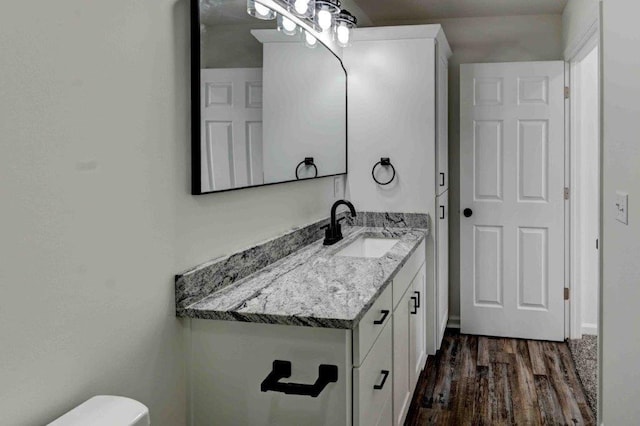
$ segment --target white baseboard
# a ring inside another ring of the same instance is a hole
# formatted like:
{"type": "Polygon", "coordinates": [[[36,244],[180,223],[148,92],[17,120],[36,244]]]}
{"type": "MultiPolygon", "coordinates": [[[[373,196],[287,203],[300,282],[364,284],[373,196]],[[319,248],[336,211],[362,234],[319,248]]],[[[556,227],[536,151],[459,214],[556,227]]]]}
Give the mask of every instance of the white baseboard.
{"type": "Polygon", "coordinates": [[[582,323],[581,326],[581,330],[583,335],[598,335],[598,325],[596,324],[586,323],[582,323]]]}
{"type": "Polygon", "coordinates": [[[459,329],[460,327],[460,317],[458,316],[450,315],[449,318],[447,326],[449,328],[459,329]]]}

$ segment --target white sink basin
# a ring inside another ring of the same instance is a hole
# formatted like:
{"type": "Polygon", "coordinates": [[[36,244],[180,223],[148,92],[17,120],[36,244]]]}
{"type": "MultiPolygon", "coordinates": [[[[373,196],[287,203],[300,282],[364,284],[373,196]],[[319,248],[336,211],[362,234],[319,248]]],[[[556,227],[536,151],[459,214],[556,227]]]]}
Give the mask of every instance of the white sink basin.
{"type": "Polygon", "coordinates": [[[369,237],[363,236],[358,238],[337,253],[335,255],[340,256],[368,258],[379,258],[385,255],[400,239],[369,237]]]}

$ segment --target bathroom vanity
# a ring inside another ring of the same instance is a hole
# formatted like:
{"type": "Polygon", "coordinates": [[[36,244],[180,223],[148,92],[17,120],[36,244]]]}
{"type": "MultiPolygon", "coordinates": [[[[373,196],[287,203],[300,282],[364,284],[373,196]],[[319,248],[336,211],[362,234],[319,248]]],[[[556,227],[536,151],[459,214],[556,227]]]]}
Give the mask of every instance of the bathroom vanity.
{"type": "Polygon", "coordinates": [[[448,44],[440,26],[364,29],[353,32],[353,43],[343,50],[328,37],[312,49],[296,37],[289,37],[267,21],[236,21],[237,9],[244,16],[243,0],[212,5],[192,0],[192,194],[197,195],[348,173],[351,198],[361,209],[356,219],[337,217],[334,204],[331,221],[320,221],[244,251],[199,266],[176,277],[176,314],[188,319],[189,425],[403,425],[426,357],[437,350],[448,318],[446,241],[447,177],[446,99],[448,44]],[[432,235],[429,217],[437,218],[432,235]],[[354,77],[347,89],[347,69],[354,77]],[[387,211],[420,212],[416,213],[380,213],[387,211]]]}
{"type": "MultiPolygon", "coordinates": [[[[183,302],[177,314],[189,318],[190,425],[400,425],[404,422],[416,383],[426,361],[425,339],[426,229],[347,226],[344,239],[333,246],[324,246],[321,240],[309,244],[237,281],[209,294],[189,294],[191,285],[208,277],[215,281],[217,272],[206,271],[214,265],[229,262],[232,257],[194,270],[178,278],[177,298],[183,302]],[[201,274],[191,282],[190,276],[201,274]]],[[[240,259],[263,253],[260,246],[243,253],[240,259]]],[[[283,245],[283,241],[272,241],[265,244],[283,245]]],[[[231,266],[219,265],[228,271],[231,266]]]]}

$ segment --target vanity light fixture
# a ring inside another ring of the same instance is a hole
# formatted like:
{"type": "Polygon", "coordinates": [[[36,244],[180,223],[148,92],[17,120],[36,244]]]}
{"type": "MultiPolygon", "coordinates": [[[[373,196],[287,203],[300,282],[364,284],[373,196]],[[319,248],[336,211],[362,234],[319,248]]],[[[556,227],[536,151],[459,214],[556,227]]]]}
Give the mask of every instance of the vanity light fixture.
{"type": "Polygon", "coordinates": [[[260,2],[256,0],[247,0],[247,13],[252,16],[262,20],[272,20],[276,18],[276,12],[271,9],[260,2]]]}
{"type": "Polygon", "coordinates": [[[346,10],[340,10],[341,0],[247,0],[247,10],[250,15],[263,20],[271,20],[277,17],[277,29],[284,34],[292,36],[298,34],[299,27],[306,46],[312,49],[316,46],[321,32],[320,39],[332,39],[337,38],[337,44],[342,47],[347,47],[350,43],[351,30],[357,26],[357,19],[346,10]]]}
{"type": "MultiPolygon", "coordinates": [[[[281,5],[294,16],[306,21],[313,22],[315,11],[315,0],[280,0],[281,5]]],[[[298,34],[298,25],[289,17],[279,14],[278,15],[278,22],[277,29],[284,34],[292,36],[298,34]]]]}
{"type": "Polygon", "coordinates": [[[315,0],[288,0],[293,3],[292,7],[290,10],[298,16],[302,18],[307,18],[313,20],[315,13],[315,0]]]}
{"type": "Polygon", "coordinates": [[[277,29],[283,33],[291,36],[296,34],[298,28],[297,24],[287,17],[278,13],[277,22],[277,29]]]}
{"type": "Polygon", "coordinates": [[[345,47],[349,46],[350,42],[350,34],[352,29],[356,27],[357,23],[357,18],[347,11],[343,9],[337,16],[335,19],[335,28],[336,38],[338,43],[341,47],[345,47]]]}
{"type": "Polygon", "coordinates": [[[334,20],[335,16],[339,14],[341,5],[340,0],[316,0],[316,21],[318,25],[323,32],[330,30],[334,24],[334,20]]]}
{"type": "Polygon", "coordinates": [[[309,32],[305,30],[304,32],[304,36],[305,44],[308,48],[315,48],[317,45],[317,39],[314,35],[309,32]]]}

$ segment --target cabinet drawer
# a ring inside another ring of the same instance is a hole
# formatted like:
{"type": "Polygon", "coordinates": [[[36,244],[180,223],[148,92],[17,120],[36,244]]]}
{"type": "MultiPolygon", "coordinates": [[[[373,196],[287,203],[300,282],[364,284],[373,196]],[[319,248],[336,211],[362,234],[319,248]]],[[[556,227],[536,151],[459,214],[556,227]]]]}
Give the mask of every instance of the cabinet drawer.
{"type": "Polygon", "coordinates": [[[409,286],[425,260],[425,241],[423,240],[422,242],[402,268],[396,275],[393,281],[393,305],[394,309],[397,306],[405,292],[409,286]]]}
{"type": "Polygon", "coordinates": [[[393,383],[392,370],[392,332],[391,321],[385,326],[362,366],[353,369],[353,385],[354,393],[353,397],[354,405],[353,410],[354,426],[366,426],[378,424],[380,419],[385,415],[388,408],[387,403],[391,400],[393,383]]]}
{"type": "Polygon", "coordinates": [[[355,367],[360,366],[364,361],[366,357],[377,338],[391,318],[392,304],[392,286],[390,285],[384,291],[364,316],[358,325],[354,332],[353,357],[353,363],[355,367]]]}

